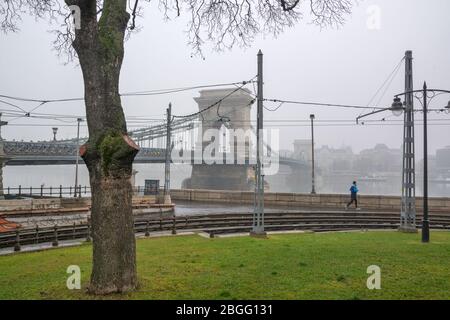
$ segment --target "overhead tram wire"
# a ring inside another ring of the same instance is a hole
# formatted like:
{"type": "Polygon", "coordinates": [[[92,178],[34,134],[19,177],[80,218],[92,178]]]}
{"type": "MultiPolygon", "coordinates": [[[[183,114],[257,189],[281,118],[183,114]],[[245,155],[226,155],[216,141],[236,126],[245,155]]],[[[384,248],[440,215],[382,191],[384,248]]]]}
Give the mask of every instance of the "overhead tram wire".
{"type": "MultiPolygon", "coordinates": [[[[85,98],[75,98],[53,99],[33,99],[13,96],[5,95],[0,95],[0,98],[8,99],[25,102],[35,102],[40,104],[36,106],[29,111],[27,111],[23,108],[17,105],[4,100],[0,100],[1,103],[11,106],[23,112],[14,117],[9,122],[15,121],[24,117],[31,118],[39,118],[31,114],[31,113],[35,111],[42,106],[46,104],[60,102],[82,101],[85,98]]],[[[121,96],[127,97],[132,96],[147,96],[160,95],[180,92],[204,88],[218,87],[223,86],[228,86],[242,84],[244,85],[254,80],[254,78],[249,81],[239,82],[225,83],[206,85],[200,85],[187,87],[167,89],[159,89],[137,92],[118,94],[121,96]]],[[[75,116],[64,116],[54,115],[56,116],[44,117],[38,117],[43,119],[47,118],[47,119],[59,121],[66,122],[65,118],[72,118],[75,116]]],[[[78,118],[86,118],[84,117],[75,117],[78,118]]]]}
{"type": "MultiPolygon", "coordinates": [[[[319,124],[316,126],[325,127],[353,127],[357,126],[356,124],[346,123],[343,123],[339,124],[319,124]]],[[[377,127],[384,126],[403,126],[403,124],[399,123],[365,123],[360,126],[379,126],[377,127]]],[[[272,127],[276,128],[285,127],[303,127],[307,128],[311,126],[307,124],[299,124],[301,125],[295,124],[276,125],[272,125],[268,124],[270,125],[266,125],[266,127],[272,127]]],[[[428,126],[438,127],[443,126],[449,126],[450,122],[448,123],[436,123],[428,124],[428,126]]],[[[418,124],[418,126],[422,126],[424,124],[418,124]]]]}
{"type": "MultiPolygon", "coordinates": [[[[70,115],[35,113],[35,114],[27,116],[27,118],[38,119],[52,120],[65,122],[69,123],[70,122],[75,123],[77,118],[85,118],[85,116],[74,115],[70,115]],[[73,121],[69,121],[70,118],[73,121]]],[[[126,117],[127,123],[137,123],[160,122],[162,123],[166,120],[162,118],[150,118],[135,116],[131,117],[126,117]]],[[[12,118],[16,119],[20,118],[24,118],[24,114],[16,111],[0,109],[0,110],[5,118],[12,118]]],[[[278,119],[269,120],[269,119],[265,122],[301,121],[303,120],[278,119]]],[[[435,112],[438,113],[448,113],[448,110],[442,109],[430,109],[429,113],[435,112]]],[[[219,114],[218,118],[224,117],[235,111],[233,110],[224,114],[219,114]]],[[[375,121],[386,121],[386,116],[382,119],[378,120],[367,120],[364,122],[375,121]]],[[[415,112],[419,113],[424,111],[418,108],[415,112]]],[[[216,120],[204,120],[204,122],[213,121],[218,121],[216,120]]],[[[334,121],[342,121],[337,119],[335,120],[330,120],[327,122],[334,121]]],[[[435,121],[442,120],[447,120],[445,119],[434,119],[435,121]]],[[[237,120],[232,120],[235,122],[241,122],[243,121],[237,120]]],[[[392,121],[403,121],[401,120],[389,120],[392,121]]],[[[252,100],[249,105],[253,103],[253,100],[252,100]]],[[[306,122],[310,120],[304,120],[306,122]]]]}
{"type": "MultiPolygon", "coordinates": [[[[286,100],[274,99],[264,99],[264,101],[273,102],[275,103],[286,104],[307,105],[312,106],[321,106],[341,108],[365,109],[378,110],[384,110],[387,108],[381,107],[375,107],[356,105],[347,105],[343,104],[325,103],[314,102],[298,101],[286,100]]],[[[433,111],[437,112],[448,113],[448,111],[444,107],[439,109],[428,109],[428,113],[433,111]]],[[[269,111],[274,111],[278,110],[280,106],[279,106],[274,109],[269,109],[266,107],[265,109],[269,111]]],[[[419,113],[424,111],[421,109],[414,109],[414,111],[419,113]]]]}
{"type": "MultiPolygon", "coordinates": [[[[85,116],[67,115],[36,113],[31,114],[20,107],[4,101],[0,100],[2,102],[25,112],[25,114],[14,110],[3,110],[5,117],[15,117],[12,121],[25,117],[31,118],[52,120],[72,123],[65,119],[74,119],[73,123],[76,118],[85,118],[85,116]]],[[[174,90],[185,90],[204,87],[222,86],[232,84],[236,86],[237,88],[210,106],[198,112],[183,116],[173,116],[182,119],[191,118],[190,121],[196,116],[219,104],[228,97],[237,91],[242,89],[248,83],[254,83],[255,77],[248,81],[238,82],[226,84],[222,84],[190,87],[173,89],[174,90]],[[236,84],[242,84],[239,86],[236,84]]],[[[369,109],[383,109],[375,107],[351,105],[311,102],[270,99],[263,99],[267,101],[279,103],[278,107],[274,109],[270,109],[264,106],[265,109],[269,111],[276,111],[284,104],[297,104],[317,106],[339,107],[346,108],[369,109]]],[[[20,99],[24,101],[40,102],[40,104],[32,110],[34,110],[43,105],[50,102],[59,102],[80,100],[81,98],[51,100],[39,100],[13,97],[0,95],[2,97],[20,99]]],[[[164,122],[166,119],[151,119],[138,116],[126,117],[128,123],[136,123],[153,121],[158,122],[164,122]]],[[[151,95],[154,93],[161,93],[163,89],[151,91],[130,93],[132,95],[151,95]]],[[[448,112],[448,110],[442,109],[431,109],[428,111],[443,112],[448,112]]],[[[220,118],[226,117],[227,114],[222,115],[218,114],[219,119],[220,118]]],[[[423,111],[418,109],[414,112],[421,112],[423,111]]],[[[371,121],[378,121],[376,120],[369,120],[364,123],[371,121]]],[[[253,99],[250,104],[254,102],[253,99]]],[[[167,93],[171,93],[168,90],[167,93]]]]}
{"type": "MultiPolygon", "coordinates": [[[[265,101],[284,104],[291,104],[304,105],[317,106],[336,107],[343,108],[364,109],[368,109],[381,110],[385,108],[377,107],[372,107],[357,105],[333,104],[335,103],[322,103],[316,102],[298,101],[287,100],[275,99],[264,99],[264,101],[265,101]]],[[[275,109],[276,110],[279,108],[275,109]]]]}
{"type": "Polygon", "coordinates": [[[379,105],[386,94],[388,89],[389,89],[393,81],[396,77],[400,69],[402,61],[406,58],[404,57],[400,62],[397,67],[388,83],[387,84],[382,94],[377,101],[376,105],[379,105]]]}
{"type": "MultiPolygon", "coordinates": [[[[119,95],[124,97],[133,96],[146,96],[166,94],[192,90],[204,88],[218,87],[223,86],[228,86],[240,84],[244,82],[232,82],[230,83],[225,83],[205,85],[199,85],[187,87],[160,89],[149,90],[145,91],[131,92],[120,93],[119,95]]],[[[0,98],[4,98],[19,101],[27,102],[48,103],[63,102],[80,101],[84,100],[84,97],[69,98],[55,99],[35,99],[27,98],[5,95],[0,94],[0,98]]],[[[250,81],[244,81],[245,84],[250,83],[250,81]]],[[[253,78],[251,81],[255,80],[253,78]]]]}
{"type": "MultiPolygon", "coordinates": [[[[52,126],[55,124],[49,123],[34,123],[30,124],[22,123],[11,124],[11,126],[52,126]]],[[[308,120],[303,121],[299,120],[295,120],[297,121],[266,121],[272,125],[276,125],[276,123],[285,123],[289,124],[302,123],[308,123],[308,120]]],[[[338,121],[328,120],[324,120],[326,121],[317,122],[324,124],[338,124],[345,123],[354,124],[354,121],[348,120],[338,121]]],[[[366,120],[365,123],[376,123],[380,122],[381,123],[398,122],[400,121],[394,120],[366,120]]],[[[450,119],[433,119],[433,122],[448,121],[448,123],[450,123],[450,119]]],[[[248,121],[244,123],[256,123],[256,121],[248,121]]],[[[74,124],[73,125],[73,126],[77,126],[75,122],[69,122],[74,124]]],[[[212,120],[209,122],[217,122],[217,120],[212,120]]],[[[79,125],[82,126],[87,127],[86,123],[83,125],[79,125]]],[[[139,125],[137,124],[132,124],[135,125],[139,125]]],[[[242,122],[236,121],[240,123],[242,122]]]]}
{"type": "Polygon", "coordinates": [[[198,89],[207,88],[209,88],[227,86],[235,85],[236,86],[244,83],[242,82],[233,82],[231,83],[227,83],[208,85],[201,85],[197,86],[185,87],[169,89],[164,89],[135,92],[121,94],[121,96],[138,96],[157,95],[182,92],[198,89]]]}
{"type": "MultiPolygon", "coordinates": [[[[33,119],[50,120],[67,123],[76,123],[78,118],[86,119],[85,116],[67,115],[53,115],[49,114],[43,115],[33,115],[26,116],[20,113],[14,113],[4,112],[1,111],[4,118],[8,118],[9,125],[11,126],[13,121],[25,118],[29,119],[33,119]]],[[[157,123],[162,123],[165,119],[159,118],[160,119],[155,118],[149,119],[151,118],[141,118],[143,119],[134,118],[128,119],[130,118],[126,117],[127,124],[136,124],[141,126],[150,122],[157,123]]],[[[29,124],[30,126],[33,124],[29,124]]]]}
{"type": "MultiPolygon", "coordinates": [[[[264,121],[271,125],[275,126],[278,124],[300,124],[305,123],[309,124],[310,120],[304,119],[268,119],[264,121]]],[[[354,119],[319,119],[315,121],[319,124],[326,124],[330,125],[335,124],[354,124],[354,119]]],[[[403,120],[397,119],[390,119],[387,117],[380,119],[373,119],[365,120],[364,123],[377,123],[381,124],[386,123],[398,123],[403,122],[403,120]]],[[[49,123],[45,124],[41,123],[33,123],[29,124],[22,123],[18,124],[10,124],[10,126],[54,126],[54,123],[49,123]]],[[[430,122],[449,122],[450,124],[450,119],[444,118],[432,118],[427,120],[430,122]]],[[[251,123],[256,123],[256,120],[242,120],[235,119],[233,122],[242,124],[251,123]]],[[[127,124],[130,126],[140,126],[140,121],[135,122],[133,119],[127,119],[127,124]]],[[[212,119],[210,120],[192,120],[192,122],[197,122],[210,123],[217,122],[219,119],[212,119]]],[[[164,126],[165,119],[155,119],[150,121],[159,123],[159,126],[164,126]]],[[[68,123],[72,123],[72,125],[62,125],[65,126],[77,126],[76,121],[65,121],[68,123]]],[[[234,112],[234,110],[219,116],[222,117],[226,117],[230,113],[234,112]]],[[[88,125],[85,123],[81,125],[85,127],[88,125]]],[[[48,118],[51,120],[56,120],[53,118],[48,118]]],[[[147,123],[149,120],[147,120],[143,123],[147,123]]]]}
{"type": "MultiPolygon", "coordinates": [[[[306,123],[310,123],[310,120],[302,119],[269,119],[264,121],[267,123],[302,123],[302,122],[306,123]]],[[[332,119],[328,120],[323,119],[319,120],[315,120],[315,122],[321,123],[341,123],[346,122],[355,124],[353,119],[345,120],[347,119],[332,119]]],[[[372,119],[374,120],[367,120],[364,122],[403,122],[403,120],[394,119],[390,120],[389,119],[381,120],[383,119],[378,120],[372,119]]],[[[233,120],[233,122],[242,123],[256,123],[256,120],[233,120]]],[[[427,119],[430,121],[450,121],[450,119],[444,119],[441,118],[437,119],[427,119]]],[[[205,120],[203,121],[198,121],[201,122],[217,122],[217,120],[205,120]]]]}
{"type": "Polygon", "coordinates": [[[26,113],[27,111],[22,108],[19,106],[9,102],[8,101],[0,100],[0,103],[2,103],[13,107],[26,113]]]}
{"type": "Polygon", "coordinates": [[[310,102],[296,101],[292,101],[276,99],[265,99],[263,100],[276,103],[280,103],[276,108],[272,109],[265,106],[263,107],[268,111],[273,112],[278,110],[284,103],[291,104],[296,104],[316,106],[343,107],[341,108],[369,109],[372,109],[372,111],[384,109],[379,107],[370,107],[370,105],[373,101],[376,98],[383,88],[385,88],[383,93],[378,100],[377,104],[379,104],[382,98],[383,98],[395,77],[400,69],[401,65],[405,58],[406,57],[402,57],[402,58],[392,71],[369,101],[366,106],[352,105],[334,104],[324,103],[310,102]]]}
{"type": "MultiPolygon", "coordinates": [[[[179,126],[185,123],[190,122],[192,123],[180,128],[187,128],[192,129],[191,125],[193,122],[199,115],[202,116],[202,121],[204,121],[203,117],[203,113],[217,105],[219,105],[230,96],[236,92],[240,90],[246,85],[253,82],[256,76],[248,81],[243,81],[240,86],[236,86],[237,88],[224,96],[218,100],[214,103],[200,111],[186,115],[181,116],[173,115],[171,120],[173,121],[172,126],[179,126]]],[[[146,132],[154,130],[154,128],[147,128],[149,127],[140,129],[134,131],[134,133],[141,134],[146,134],[146,132]]],[[[218,109],[217,112],[218,119],[214,121],[219,121],[225,119],[228,113],[224,115],[220,115],[218,109]]],[[[163,127],[163,131],[165,128],[165,124],[159,125],[163,127]]],[[[248,104],[250,105],[255,101],[253,100],[248,104]]]]}
{"type": "MultiPolygon", "coordinates": [[[[403,124],[397,122],[393,123],[388,122],[379,120],[372,120],[372,122],[365,122],[363,126],[399,126],[403,124]]],[[[295,123],[273,124],[269,123],[271,124],[267,124],[268,127],[310,127],[310,125],[305,123],[301,123],[299,124],[295,123]]],[[[341,123],[320,123],[316,125],[320,126],[329,127],[352,126],[357,126],[353,123],[349,122],[343,122],[341,123]]],[[[55,124],[28,124],[18,123],[16,124],[12,124],[8,126],[15,127],[51,127],[55,124]]],[[[436,126],[450,126],[450,120],[445,119],[441,119],[449,122],[443,123],[430,123],[427,125],[436,126]]],[[[77,124],[62,124],[58,126],[65,127],[77,127],[77,124]]],[[[134,125],[129,125],[129,127],[135,127],[139,128],[142,126],[134,125]]],[[[82,125],[82,127],[87,127],[86,125],[82,125]]]]}
{"type": "Polygon", "coordinates": [[[241,85],[218,100],[212,104],[205,108],[197,112],[186,115],[181,116],[173,115],[172,118],[185,119],[189,118],[193,118],[209,110],[217,105],[218,105],[229,97],[236,92],[240,90],[246,85],[252,82],[256,77],[256,76],[249,80],[250,81],[245,81],[241,82],[241,85]]]}
{"type": "MultiPolygon", "coordinates": [[[[383,93],[380,97],[377,103],[377,106],[386,93],[392,82],[395,77],[400,69],[402,63],[405,59],[405,56],[403,56],[399,63],[395,66],[393,70],[384,81],[369,101],[366,106],[369,107],[371,103],[372,104],[374,100],[385,86],[387,86],[386,87],[383,93]]],[[[376,110],[371,110],[374,111],[376,110]]]]}
{"type": "Polygon", "coordinates": [[[278,110],[280,108],[281,108],[284,103],[285,102],[280,102],[278,106],[272,109],[269,108],[264,105],[263,106],[264,109],[270,112],[274,112],[278,110]]]}

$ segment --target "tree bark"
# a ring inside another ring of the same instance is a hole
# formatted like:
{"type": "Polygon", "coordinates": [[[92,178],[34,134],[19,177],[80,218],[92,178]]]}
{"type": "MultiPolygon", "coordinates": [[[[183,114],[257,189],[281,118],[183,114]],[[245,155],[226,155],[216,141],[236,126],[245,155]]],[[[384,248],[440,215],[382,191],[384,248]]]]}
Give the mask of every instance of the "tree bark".
{"type": "Polygon", "coordinates": [[[97,19],[96,0],[66,0],[67,5],[78,5],[81,10],[81,29],[76,30],[76,36],[73,45],[78,56],[84,79],[86,114],[90,140],[80,148],[80,154],[83,158],[89,171],[92,198],[91,221],[93,245],[93,264],[89,291],[95,294],[105,294],[134,290],[137,286],[137,282],[134,225],[132,211],[132,188],[130,180],[132,172],[132,163],[139,148],[127,135],[126,123],[119,93],[119,79],[124,53],[123,41],[129,15],[126,11],[126,0],[104,0],[100,19],[97,19]]]}

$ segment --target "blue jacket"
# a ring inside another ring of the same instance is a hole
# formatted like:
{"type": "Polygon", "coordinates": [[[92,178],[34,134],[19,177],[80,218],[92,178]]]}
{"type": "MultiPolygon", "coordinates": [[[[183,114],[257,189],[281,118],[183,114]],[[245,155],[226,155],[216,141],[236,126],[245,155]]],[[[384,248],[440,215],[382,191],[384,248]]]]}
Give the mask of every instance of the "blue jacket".
{"type": "Polygon", "coordinates": [[[350,191],[352,195],[356,195],[359,190],[357,187],[358,186],[352,185],[350,189],[350,191]]]}

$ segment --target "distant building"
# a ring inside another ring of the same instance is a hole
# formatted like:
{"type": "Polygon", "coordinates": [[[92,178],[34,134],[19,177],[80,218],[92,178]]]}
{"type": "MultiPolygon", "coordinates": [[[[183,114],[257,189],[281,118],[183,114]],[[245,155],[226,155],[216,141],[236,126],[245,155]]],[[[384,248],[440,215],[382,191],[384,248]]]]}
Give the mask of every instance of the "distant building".
{"type": "Polygon", "coordinates": [[[393,172],[401,172],[402,168],[402,153],[401,149],[389,149],[386,145],[382,144],[377,144],[374,148],[362,150],[355,161],[354,166],[354,170],[363,174],[371,175],[375,174],[393,172]]]}
{"type": "Polygon", "coordinates": [[[435,162],[436,169],[441,175],[450,176],[450,146],[448,146],[442,149],[438,149],[436,152],[436,164],[435,162]]]}
{"type": "Polygon", "coordinates": [[[350,147],[344,147],[337,149],[331,148],[327,146],[324,146],[316,150],[316,156],[317,166],[325,173],[332,173],[347,172],[352,170],[355,155],[350,147]]]}
{"type": "MultiPolygon", "coordinates": [[[[363,194],[376,194],[399,195],[402,189],[401,184],[403,152],[401,148],[390,148],[384,144],[378,144],[371,148],[365,149],[358,153],[354,153],[351,147],[332,148],[327,145],[315,148],[316,190],[322,193],[347,193],[349,184],[356,179],[363,194]]],[[[288,184],[284,181],[277,184],[274,189],[289,192],[309,192],[311,188],[311,139],[293,140],[294,151],[280,150],[280,155],[287,155],[291,158],[307,161],[308,165],[299,176],[298,172],[294,175],[290,170],[280,170],[281,175],[289,176],[292,181],[288,184]]],[[[450,194],[450,146],[437,150],[436,156],[430,154],[428,158],[429,188],[430,195],[439,196],[450,194]]],[[[420,195],[423,176],[423,159],[416,159],[417,191],[420,195]]]]}

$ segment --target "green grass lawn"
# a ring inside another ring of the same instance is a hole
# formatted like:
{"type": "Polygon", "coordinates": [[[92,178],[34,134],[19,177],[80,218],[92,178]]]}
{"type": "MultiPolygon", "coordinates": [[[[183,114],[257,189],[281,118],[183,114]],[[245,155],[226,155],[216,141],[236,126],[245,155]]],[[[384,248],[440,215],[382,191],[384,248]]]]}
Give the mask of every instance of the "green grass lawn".
{"type": "MultiPolygon", "coordinates": [[[[206,239],[198,236],[184,236],[141,239],[137,241],[138,267],[140,289],[136,292],[124,295],[112,295],[105,298],[144,299],[380,299],[450,299],[450,232],[435,232],[431,234],[431,244],[420,243],[420,234],[406,234],[394,232],[357,232],[359,233],[295,234],[271,235],[269,239],[259,239],[243,237],[206,239]],[[381,269],[381,290],[368,290],[366,286],[367,275],[366,270],[369,265],[378,265],[381,269]]],[[[91,268],[91,245],[87,245],[6,256],[0,256],[0,299],[74,299],[97,298],[86,294],[84,289],[71,291],[66,288],[67,267],[74,264],[80,266],[82,273],[82,287],[87,286],[91,268]]]]}

